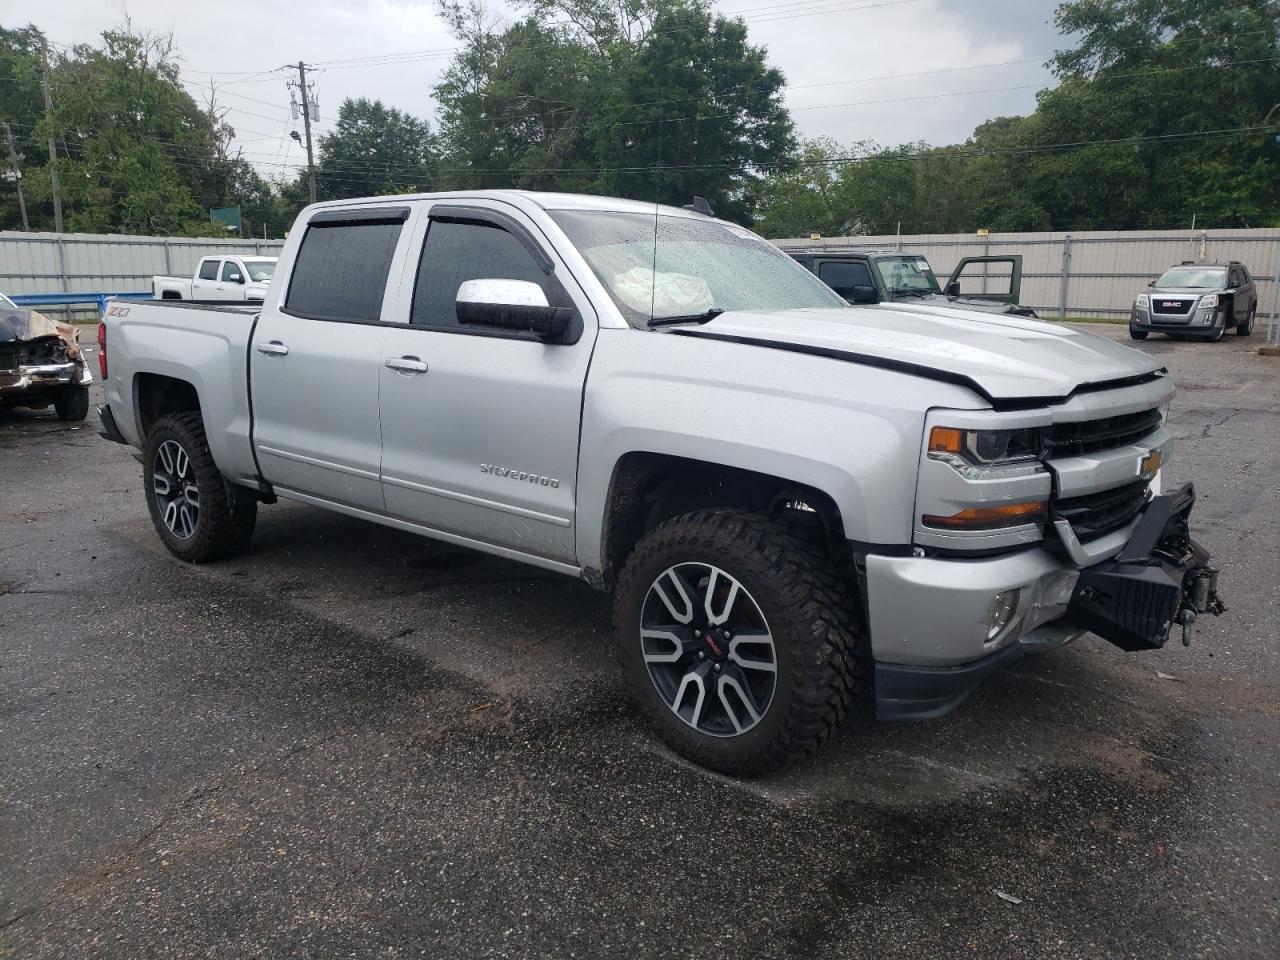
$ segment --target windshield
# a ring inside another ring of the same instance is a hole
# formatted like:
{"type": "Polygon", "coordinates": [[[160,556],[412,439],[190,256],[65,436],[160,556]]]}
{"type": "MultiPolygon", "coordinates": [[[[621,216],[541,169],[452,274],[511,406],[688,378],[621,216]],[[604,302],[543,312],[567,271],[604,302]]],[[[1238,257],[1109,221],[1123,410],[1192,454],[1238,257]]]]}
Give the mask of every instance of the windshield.
{"type": "Polygon", "coordinates": [[[844,300],[777,248],[747,230],[724,223],[686,217],[627,212],[562,210],[549,212],[579,250],[629,323],[641,327],[668,317],[695,317],[716,311],[846,307],[844,300]]]}
{"type": "Polygon", "coordinates": [[[245,266],[252,282],[267,282],[272,279],[276,265],[276,260],[244,260],[245,266]]]}
{"type": "Polygon", "coordinates": [[[1223,268],[1187,266],[1181,266],[1168,269],[1156,282],[1155,287],[1170,287],[1201,288],[1215,289],[1224,286],[1225,272],[1223,268]]]}
{"type": "Polygon", "coordinates": [[[908,293],[937,294],[941,292],[928,261],[923,256],[911,255],[889,257],[876,257],[874,261],[886,287],[894,293],[908,293]]]}

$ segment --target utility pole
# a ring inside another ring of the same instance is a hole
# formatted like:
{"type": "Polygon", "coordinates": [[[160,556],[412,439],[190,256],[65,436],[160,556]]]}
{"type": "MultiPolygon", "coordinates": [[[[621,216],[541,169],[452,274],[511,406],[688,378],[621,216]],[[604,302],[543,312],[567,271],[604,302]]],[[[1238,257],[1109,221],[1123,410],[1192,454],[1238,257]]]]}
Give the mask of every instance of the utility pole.
{"type": "Polygon", "coordinates": [[[42,85],[46,122],[50,124],[48,143],[52,198],[54,208],[55,230],[59,233],[63,232],[63,217],[55,142],[52,127],[52,101],[49,82],[49,64],[47,39],[40,33],[42,56],[42,85]]]}
{"type": "Polygon", "coordinates": [[[304,61],[298,61],[297,68],[299,76],[298,84],[305,135],[310,203],[314,204],[316,200],[316,187],[311,128],[311,99],[306,77],[306,67],[304,61]]]}
{"type": "Polygon", "coordinates": [[[19,164],[19,158],[16,152],[13,135],[9,124],[5,121],[4,126],[7,141],[10,171],[17,189],[17,196],[22,218],[23,230],[29,233],[30,229],[22,185],[22,176],[19,164]]]}

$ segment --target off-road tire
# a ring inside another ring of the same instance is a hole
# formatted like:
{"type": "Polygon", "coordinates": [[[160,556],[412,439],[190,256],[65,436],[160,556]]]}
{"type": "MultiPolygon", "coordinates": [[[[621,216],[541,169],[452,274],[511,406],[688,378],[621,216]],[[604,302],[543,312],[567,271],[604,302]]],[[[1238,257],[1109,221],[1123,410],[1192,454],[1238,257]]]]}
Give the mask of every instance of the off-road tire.
{"type": "Polygon", "coordinates": [[[250,542],[256,521],[257,502],[252,500],[237,501],[233,499],[209,449],[199,412],[186,412],[162,416],[152,427],[148,435],[144,455],[144,490],[153,524],[166,547],[179,559],[193,563],[204,563],[228,558],[241,552],[250,542]],[[186,540],[177,536],[165,525],[154,489],[153,475],[157,452],[162,443],[173,440],[177,442],[187,454],[199,488],[200,504],[194,533],[186,540]]]}
{"type": "Polygon", "coordinates": [[[1148,339],[1149,331],[1140,330],[1130,327],[1129,330],[1129,334],[1132,339],[1140,341],[1148,339]]]}
{"type": "Polygon", "coordinates": [[[626,561],[614,593],[613,614],[617,650],[627,689],[639,712],[673,750],[697,764],[726,774],[747,776],[765,774],[811,754],[829,739],[847,715],[862,680],[865,636],[852,586],[816,543],[763,516],[735,511],[704,511],[677,517],[656,527],[641,539],[626,561]],[[676,716],[656,689],[644,661],[640,637],[641,610],[652,583],[667,569],[678,563],[711,563],[739,581],[750,594],[768,622],[775,646],[777,670],[773,699],[757,725],[735,736],[719,737],[700,732],[676,716]]]}
{"type": "Polygon", "coordinates": [[[1244,322],[1236,327],[1236,331],[1237,336],[1245,337],[1250,336],[1254,329],[1255,321],[1256,305],[1249,310],[1244,322]]]}
{"type": "Polygon", "coordinates": [[[55,412],[60,421],[80,421],[85,419],[88,413],[90,404],[89,390],[87,386],[72,384],[60,389],[54,401],[55,412]]]}

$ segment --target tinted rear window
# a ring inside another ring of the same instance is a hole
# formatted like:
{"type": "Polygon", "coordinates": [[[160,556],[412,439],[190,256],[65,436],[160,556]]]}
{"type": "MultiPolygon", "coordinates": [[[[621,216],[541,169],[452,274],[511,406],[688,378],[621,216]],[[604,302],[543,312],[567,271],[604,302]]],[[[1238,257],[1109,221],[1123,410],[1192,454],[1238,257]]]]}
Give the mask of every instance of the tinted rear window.
{"type": "Polygon", "coordinates": [[[215,259],[202,261],[199,270],[199,278],[206,280],[215,280],[217,276],[219,260],[215,259]]]}
{"type": "Polygon", "coordinates": [[[380,319],[382,302],[391,263],[402,226],[400,222],[356,222],[309,226],[294,264],[285,306],[290,312],[317,319],[360,321],[376,321],[380,319]]]}
{"type": "Polygon", "coordinates": [[[819,277],[832,288],[841,293],[851,292],[854,286],[874,286],[868,267],[864,262],[854,261],[849,262],[829,261],[819,265],[819,277]]]}

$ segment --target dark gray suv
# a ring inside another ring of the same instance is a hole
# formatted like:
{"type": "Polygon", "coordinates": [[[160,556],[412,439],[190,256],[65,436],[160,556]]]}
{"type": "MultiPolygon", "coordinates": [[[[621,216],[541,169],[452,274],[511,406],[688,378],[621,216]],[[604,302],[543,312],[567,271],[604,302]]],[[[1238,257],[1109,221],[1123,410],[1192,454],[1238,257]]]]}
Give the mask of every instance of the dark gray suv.
{"type": "Polygon", "coordinates": [[[1179,339],[1193,337],[1215,341],[1221,339],[1228,328],[1234,328],[1238,335],[1247,336],[1252,332],[1257,308],[1257,294],[1253,278],[1247,268],[1239,262],[1232,261],[1224,264],[1199,264],[1187,262],[1169,268],[1156,280],[1150,283],[1151,292],[1138,295],[1132,308],[1129,328],[1131,337],[1137,340],[1146,339],[1150,332],[1162,332],[1179,339]]]}

